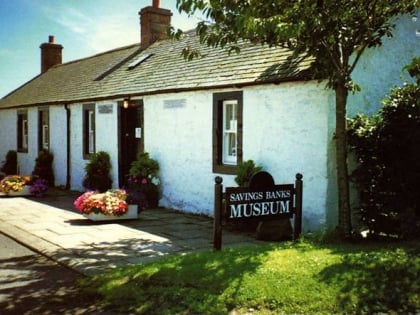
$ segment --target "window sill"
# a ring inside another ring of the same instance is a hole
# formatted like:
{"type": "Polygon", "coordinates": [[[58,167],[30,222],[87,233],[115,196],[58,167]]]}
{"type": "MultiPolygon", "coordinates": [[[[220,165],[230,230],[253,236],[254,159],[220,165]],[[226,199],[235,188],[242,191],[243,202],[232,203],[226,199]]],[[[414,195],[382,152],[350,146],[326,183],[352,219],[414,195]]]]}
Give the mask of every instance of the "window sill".
{"type": "Polygon", "coordinates": [[[232,175],[236,174],[237,170],[237,166],[235,165],[213,165],[213,173],[226,174],[232,174],[232,175]]]}

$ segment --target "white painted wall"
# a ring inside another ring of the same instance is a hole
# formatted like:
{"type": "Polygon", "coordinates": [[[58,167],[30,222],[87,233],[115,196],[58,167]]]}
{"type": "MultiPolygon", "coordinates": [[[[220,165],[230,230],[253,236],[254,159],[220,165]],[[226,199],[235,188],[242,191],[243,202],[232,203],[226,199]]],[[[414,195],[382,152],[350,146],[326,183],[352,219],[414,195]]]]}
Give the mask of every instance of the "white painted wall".
{"type": "Polygon", "coordinates": [[[59,106],[50,106],[49,109],[50,131],[50,152],[54,155],[53,166],[53,170],[55,178],[55,186],[66,186],[67,166],[67,132],[66,111],[63,104],[59,106]]]}
{"type": "MultiPolygon", "coordinates": [[[[118,110],[117,103],[113,101],[108,101],[106,102],[100,102],[96,104],[95,109],[96,131],[96,152],[103,151],[107,152],[110,156],[112,166],[111,177],[113,180],[113,186],[118,188],[118,110]],[[98,108],[99,105],[112,105],[112,113],[99,113],[98,108]]],[[[84,167],[89,160],[85,160],[83,157],[83,104],[72,104],[71,107],[71,162],[71,189],[83,191],[85,189],[82,184],[85,174],[84,167]]]]}
{"type": "MultiPolygon", "coordinates": [[[[19,171],[21,175],[30,175],[34,168],[35,160],[38,155],[38,108],[36,107],[34,108],[28,108],[27,112],[28,116],[28,152],[22,153],[18,152],[18,165],[19,171]]],[[[17,147],[17,141],[15,137],[15,148],[17,147]]],[[[13,127],[16,129],[16,119],[14,122],[15,126],[13,127]]]]}
{"type": "Polygon", "coordinates": [[[70,183],[71,189],[83,191],[84,189],[82,183],[84,176],[84,167],[86,162],[83,157],[83,108],[82,104],[72,104],[70,107],[70,151],[71,167],[70,171],[71,175],[70,183]]]}
{"type": "Polygon", "coordinates": [[[212,92],[196,92],[194,93],[183,93],[160,96],[153,96],[144,98],[144,117],[145,151],[149,152],[152,158],[156,159],[160,165],[162,196],[160,203],[163,206],[198,213],[212,214],[212,208],[211,203],[213,199],[212,193],[215,176],[212,172],[212,92]],[[165,107],[164,100],[183,100],[184,105],[165,107]]]}
{"type": "Polygon", "coordinates": [[[276,86],[252,88],[244,92],[244,151],[244,160],[252,159],[273,175],[277,184],[294,183],[296,173],[303,173],[304,194],[303,227],[307,230],[317,228],[326,224],[326,210],[328,178],[327,167],[328,137],[330,128],[328,118],[330,108],[329,99],[330,91],[324,90],[323,85],[319,85],[314,81],[297,83],[287,83],[276,86]]]}
{"type": "MultiPolygon", "coordinates": [[[[325,90],[313,81],[305,83],[294,83],[246,88],[243,95],[243,160],[252,159],[272,174],[278,184],[285,183],[294,183],[296,173],[301,172],[304,176],[304,226],[306,230],[320,227],[326,224],[325,208],[327,195],[328,177],[327,159],[329,126],[330,92],[325,90]]],[[[197,213],[213,215],[214,189],[214,177],[220,175],[224,178],[224,187],[235,186],[234,175],[216,174],[212,173],[212,99],[214,93],[221,90],[199,92],[183,93],[160,96],[151,96],[144,99],[145,109],[145,148],[159,163],[161,168],[162,192],[161,206],[197,213]],[[183,100],[181,107],[164,107],[167,100],[183,100]]]]}
{"type": "Polygon", "coordinates": [[[96,152],[103,151],[107,152],[110,156],[111,164],[112,165],[111,172],[111,177],[113,181],[113,187],[118,188],[118,106],[116,102],[110,101],[106,101],[104,102],[98,102],[96,105],[96,152]],[[100,113],[97,108],[102,105],[112,106],[112,113],[100,113]]]}
{"type": "Polygon", "coordinates": [[[0,111],[0,166],[5,160],[6,155],[9,150],[16,150],[17,143],[17,129],[16,131],[17,114],[16,110],[12,109],[4,110],[0,111]]]}
{"type": "MultiPolygon", "coordinates": [[[[411,62],[413,58],[420,55],[420,17],[415,21],[409,16],[402,16],[395,20],[396,28],[393,32],[394,36],[391,38],[383,38],[382,46],[374,48],[368,49],[364,52],[352,76],[355,83],[359,84],[362,90],[354,95],[350,94],[348,100],[348,113],[351,118],[360,112],[369,113],[376,112],[381,105],[380,101],[388,94],[390,89],[394,86],[401,86],[403,80],[410,80],[408,73],[401,69],[411,62]]],[[[417,17],[419,17],[420,11],[418,11],[417,17]]]]}

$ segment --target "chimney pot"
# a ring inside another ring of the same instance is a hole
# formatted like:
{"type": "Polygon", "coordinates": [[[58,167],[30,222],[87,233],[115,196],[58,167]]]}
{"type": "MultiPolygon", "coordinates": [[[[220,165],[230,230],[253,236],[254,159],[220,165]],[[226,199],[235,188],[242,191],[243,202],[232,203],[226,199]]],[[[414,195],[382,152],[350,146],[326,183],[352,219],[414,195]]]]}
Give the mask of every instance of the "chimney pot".
{"type": "Polygon", "coordinates": [[[49,35],[48,39],[48,43],[44,43],[40,45],[41,53],[41,73],[45,72],[50,68],[54,66],[62,63],[62,52],[63,46],[54,43],[54,37],[53,35],[49,35]]]}
{"type": "Polygon", "coordinates": [[[140,17],[141,39],[141,48],[145,49],[158,40],[162,40],[167,38],[167,29],[169,28],[172,14],[170,10],[164,9],[159,7],[160,1],[158,0],[153,0],[153,6],[149,6],[142,9],[139,13],[140,17]]]}

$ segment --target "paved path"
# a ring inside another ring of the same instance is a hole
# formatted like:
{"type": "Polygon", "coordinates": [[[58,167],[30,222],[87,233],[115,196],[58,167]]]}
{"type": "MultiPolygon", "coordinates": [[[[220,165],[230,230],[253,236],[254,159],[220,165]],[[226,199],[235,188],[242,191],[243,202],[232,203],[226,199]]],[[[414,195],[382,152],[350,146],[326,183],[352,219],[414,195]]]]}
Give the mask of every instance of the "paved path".
{"type": "Polygon", "coordinates": [[[0,231],[0,315],[26,315],[41,314],[45,315],[49,314],[74,315],[90,314],[101,315],[115,315],[119,313],[108,310],[104,310],[99,307],[98,303],[100,296],[93,293],[91,294],[80,290],[77,280],[81,278],[80,274],[60,264],[58,264],[18,243],[4,235],[0,231]]]}
{"type": "MultiPolygon", "coordinates": [[[[77,194],[69,192],[56,192],[43,198],[0,197],[0,231],[16,240],[37,251],[86,275],[92,275],[100,273],[110,268],[151,261],[168,254],[183,253],[200,250],[211,250],[213,246],[213,220],[205,216],[191,215],[160,208],[143,211],[136,220],[116,221],[99,223],[88,220],[82,215],[73,210],[73,201],[77,194]]],[[[255,236],[223,230],[223,247],[254,244],[260,243],[253,237],[255,236]]]]}

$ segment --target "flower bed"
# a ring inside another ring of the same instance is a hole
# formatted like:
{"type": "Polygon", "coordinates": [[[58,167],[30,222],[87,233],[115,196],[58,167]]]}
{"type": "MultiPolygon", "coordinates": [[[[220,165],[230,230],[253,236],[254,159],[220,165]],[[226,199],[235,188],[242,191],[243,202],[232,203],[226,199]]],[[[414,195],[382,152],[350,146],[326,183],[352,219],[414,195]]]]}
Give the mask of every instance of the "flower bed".
{"type": "Polygon", "coordinates": [[[44,179],[33,176],[10,175],[3,178],[0,182],[0,195],[5,196],[28,196],[30,195],[41,196],[47,191],[48,187],[48,182],[44,179]]]}
{"type": "Polygon", "coordinates": [[[84,193],[74,201],[74,206],[85,216],[94,220],[130,219],[137,218],[137,210],[135,213],[129,212],[129,208],[126,201],[127,197],[126,191],[121,189],[110,189],[104,193],[100,193],[96,191],[89,191],[84,193]]]}

